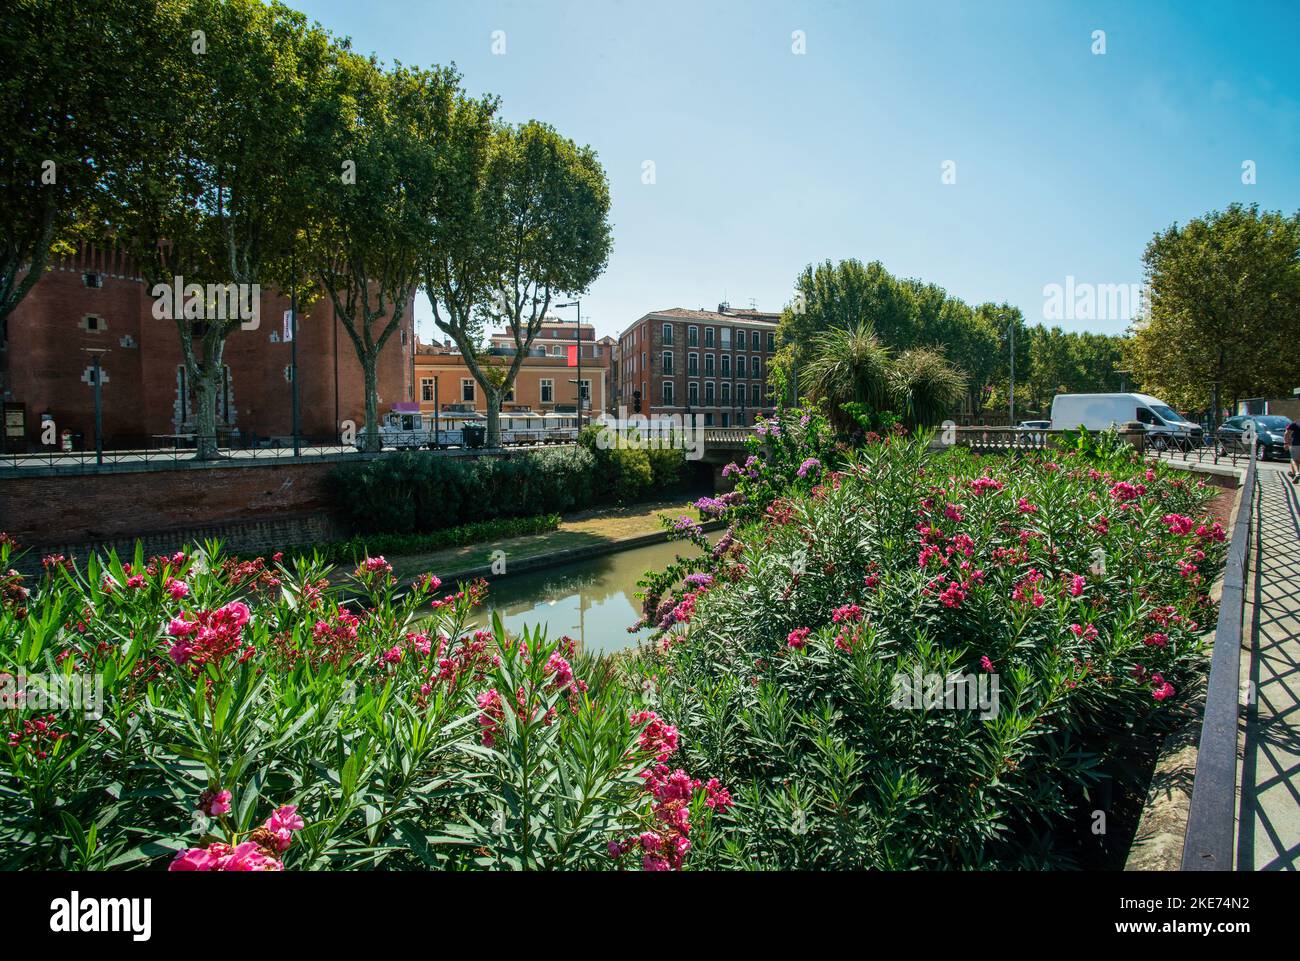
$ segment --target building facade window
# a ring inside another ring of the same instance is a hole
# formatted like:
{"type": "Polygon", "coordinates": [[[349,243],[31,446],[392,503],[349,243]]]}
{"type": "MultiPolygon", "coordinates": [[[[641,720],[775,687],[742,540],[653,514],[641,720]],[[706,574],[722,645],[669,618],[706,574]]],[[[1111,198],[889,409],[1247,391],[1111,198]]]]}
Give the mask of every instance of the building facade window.
{"type": "Polygon", "coordinates": [[[745,355],[737,355],[736,360],[736,376],[739,378],[747,378],[747,363],[745,355]]]}
{"type": "Polygon", "coordinates": [[[747,350],[747,334],[745,329],[736,329],[736,350],[747,350]]]}
{"type": "Polygon", "coordinates": [[[540,399],[541,403],[548,404],[554,402],[554,383],[553,379],[540,379],[540,399]]]}
{"type": "Polygon", "coordinates": [[[431,378],[421,378],[421,397],[422,401],[429,402],[433,401],[434,397],[434,380],[431,378]]]}
{"type": "Polygon", "coordinates": [[[715,329],[711,327],[706,327],[704,333],[704,346],[707,348],[713,348],[715,345],[715,329]]]}
{"type": "Polygon", "coordinates": [[[673,342],[673,326],[670,324],[664,324],[662,342],[666,345],[671,345],[673,342]]]}
{"type": "Polygon", "coordinates": [[[687,331],[687,347],[699,347],[699,328],[695,326],[688,326],[687,331]]]}
{"type": "Polygon", "coordinates": [[[720,347],[724,350],[729,350],[731,347],[731,328],[722,328],[720,331],[720,347]]]}
{"type": "Polygon", "coordinates": [[[591,397],[591,387],[592,381],[589,379],[582,379],[580,384],[581,396],[584,406],[590,403],[591,397]]]}
{"type": "Polygon", "coordinates": [[[725,405],[730,403],[731,397],[731,384],[728,382],[724,382],[720,385],[721,397],[721,402],[725,405]]]}
{"type": "Polygon", "coordinates": [[[731,377],[731,354],[723,354],[721,357],[721,376],[726,377],[731,377]]]}
{"type": "Polygon", "coordinates": [[[461,396],[462,402],[475,402],[476,398],[475,390],[476,384],[472,378],[461,378],[461,396]]]}
{"type": "Polygon", "coordinates": [[[691,352],[688,356],[687,375],[693,377],[699,375],[699,355],[691,352]]]}
{"type": "Polygon", "coordinates": [[[752,365],[751,376],[755,379],[760,379],[762,375],[761,372],[761,361],[759,356],[755,355],[752,359],[752,365]]]}
{"type": "Polygon", "coordinates": [[[693,407],[699,405],[699,383],[693,381],[688,384],[688,405],[693,407]]]}
{"type": "Polygon", "coordinates": [[[715,402],[715,384],[711,381],[707,381],[704,386],[704,400],[705,406],[712,406],[715,402]]]}
{"type": "Polygon", "coordinates": [[[674,372],[673,367],[673,353],[670,351],[664,351],[662,356],[663,366],[662,373],[667,376],[671,376],[674,372]]]}
{"type": "Polygon", "coordinates": [[[674,405],[674,381],[664,381],[662,385],[662,402],[664,406],[670,407],[674,405]]]}
{"type": "Polygon", "coordinates": [[[771,353],[775,352],[775,332],[767,332],[767,352],[771,353]]]}
{"type": "Polygon", "coordinates": [[[704,370],[705,376],[714,376],[715,370],[715,355],[711,354],[706,354],[704,357],[704,370]]]}

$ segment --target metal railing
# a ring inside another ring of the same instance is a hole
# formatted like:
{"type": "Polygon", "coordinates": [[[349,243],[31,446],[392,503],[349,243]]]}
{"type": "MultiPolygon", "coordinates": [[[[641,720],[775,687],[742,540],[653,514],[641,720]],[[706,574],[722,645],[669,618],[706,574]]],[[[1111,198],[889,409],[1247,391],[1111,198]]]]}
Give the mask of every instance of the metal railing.
{"type": "Polygon", "coordinates": [[[1212,654],[1191,802],[1184,842],[1181,869],[1185,871],[1232,870],[1236,843],[1237,765],[1240,689],[1240,664],[1244,625],[1245,586],[1253,506],[1256,492],[1256,451],[1252,440],[1241,498],[1230,542],[1212,654]]]}
{"type": "MultiPolygon", "coordinates": [[[[82,450],[66,451],[53,449],[28,453],[0,454],[0,479],[35,474],[77,474],[157,468],[161,469],[221,465],[239,465],[279,461],[343,460],[382,456],[361,451],[353,444],[301,440],[296,450],[291,443],[271,446],[219,447],[217,459],[199,460],[194,447],[122,448],[106,448],[101,452],[82,450]]],[[[570,442],[558,445],[543,442],[514,444],[495,448],[442,447],[428,452],[445,456],[475,456],[555,446],[573,446],[570,442]]],[[[385,447],[383,453],[395,452],[395,447],[385,447]]]]}

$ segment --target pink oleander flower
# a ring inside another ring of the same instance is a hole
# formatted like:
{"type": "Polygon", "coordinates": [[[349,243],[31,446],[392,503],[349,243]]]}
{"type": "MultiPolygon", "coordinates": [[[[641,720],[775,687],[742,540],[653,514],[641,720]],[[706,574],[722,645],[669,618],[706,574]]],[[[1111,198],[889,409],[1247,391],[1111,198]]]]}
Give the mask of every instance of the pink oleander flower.
{"type": "Polygon", "coordinates": [[[185,582],[172,578],[166,582],[165,588],[170,597],[175,600],[180,600],[188,596],[190,592],[190,588],[185,582]]]}
{"type": "Polygon", "coordinates": [[[264,854],[259,845],[251,841],[245,841],[235,847],[228,857],[219,859],[217,870],[251,872],[280,871],[284,868],[281,862],[264,854]]]}
{"type": "Polygon", "coordinates": [[[1162,701],[1174,695],[1175,689],[1168,682],[1164,682],[1153,689],[1152,695],[1155,700],[1162,701]]]}
{"type": "Polygon", "coordinates": [[[211,816],[217,816],[228,813],[231,809],[232,793],[228,790],[217,791],[207,790],[201,794],[198,805],[199,809],[211,816]]]}
{"type": "Polygon", "coordinates": [[[1109,494],[1112,499],[1118,502],[1128,502],[1136,500],[1145,493],[1145,486],[1141,484],[1134,485],[1123,481],[1114,484],[1110,490],[1109,494]]]}
{"type": "Polygon", "coordinates": [[[1073,597],[1078,597],[1082,595],[1086,584],[1086,579],[1081,575],[1075,574],[1070,576],[1069,583],[1067,589],[1068,594],[1073,597]]]}
{"type": "Polygon", "coordinates": [[[679,737],[677,729],[660,719],[654,711],[645,711],[632,714],[630,718],[631,725],[646,724],[639,738],[640,749],[652,755],[660,762],[664,761],[678,749],[679,737]]]}
{"type": "Polygon", "coordinates": [[[504,719],[504,708],[498,691],[494,688],[480,694],[477,699],[477,703],[480,710],[479,722],[482,729],[482,744],[490,748],[495,746],[495,740],[501,723],[504,719]]]}
{"type": "Polygon", "coordinates": [[[1167,646],[1169,639],[1168,635],[1160,632],[1154,632],[1144,637],[1144,644],[1148,646],[1163,647],[1167,646]]]}
{"type": "Polygon", "coordinates": [[[137,589],[142,588],[146,582],[146,577],[143,575],[133,575],[127,578],[126,585],[128,588],[137,589]]]}
{"type": "Polygon", "coordinates": [[[806,627],[801,627],[790,632],[787,638],[788,647],[795,649],[802,649],[806,644],[807,638],[812,631],[806,627]]]}
{"type": "Polygon", "coordinates": [[[961,583],[953,580],[939,595],[939,600],[946,606],[950,608],[958,608],[967,597],[967,592],[961,583]]]}
{"type": "Polygon", "coordinates": [[[735,805],[728,790],[720,784],[717,778],[711,778],[705,786],[707,796],[705,805],[717,811],[723,811],[735,805]]]}
{"type": "Polygon", "coordinates": [[[193,848],[179,852],[168,867],[168,871],[212,871],[216,869],[217,858],[207,850],[200,848],[193,848]]]}
{"type": "Polygon", "coordinates": [[[1068,629],[1077,637],[1086,642],[1095,641],[1099,636],[1097,629],[1092,624],[1082,625],[1075,623],[1070,625],[1068,629]]]}
{"type": "Polygon", "coordinates": [[[1223,542],[1226,536],[1221,524],[1216,521],[1209,525],[1201,524],[1196,529],[1196,535],[1201,538],[1208,539],[1218,542],[1223,542]]]}
{"type": "Polygon", "coordinates": [[[969,486],[974,494],[979,495],[990,492],[999,492],[1006,486],[1001,482],[986,475],[972,480],[969,486]]]}
{"type": "Polygon", "coordinates": [[[863,617],[862,609],[858,605],[850,603],[837,608],[833,611],[832,618],[832,622],[837,624],[842,622],[851,623],[856,623],[861,621],[863,617]]]}
{"type": "Polygon", "coordinates": [[[986,655],[982,655],[980,659],[981,668],[987,673],[993,673],[995,669],[994,665],[990,658],[986,655]]]}
{"type": "Polygon", "coordinates": [[[1181,536],[1191,533],[1196,525],[1193,519],[1185,515],[1175,514],[1171,513],[1163,516],[1162,520],[1165,524],[1170,533],[1181,536]]]}

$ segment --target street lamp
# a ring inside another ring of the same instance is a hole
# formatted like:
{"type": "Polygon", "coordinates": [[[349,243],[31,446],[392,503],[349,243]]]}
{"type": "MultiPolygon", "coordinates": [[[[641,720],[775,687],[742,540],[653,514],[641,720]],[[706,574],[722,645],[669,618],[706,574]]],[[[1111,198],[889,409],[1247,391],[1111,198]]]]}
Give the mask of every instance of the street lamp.
{"type": "Polygon", "coordinates": [[[583,395],[581,353],[582,346],[581,339],[581,300],[575,300],[571,302],[556,304],[556,309],[565,309],[571,307],[577,307],[577,395],[578,417],[578,431],[581,432],[583,425],[583,395]]]}

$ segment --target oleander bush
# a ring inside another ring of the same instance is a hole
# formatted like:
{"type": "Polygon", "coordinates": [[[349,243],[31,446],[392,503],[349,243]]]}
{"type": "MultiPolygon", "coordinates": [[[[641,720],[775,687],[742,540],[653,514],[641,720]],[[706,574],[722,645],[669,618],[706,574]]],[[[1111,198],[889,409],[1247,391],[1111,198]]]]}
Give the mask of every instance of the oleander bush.
{"type": "MultiPolygon", "coordinates": [[[[0,868],[233,870],[415,868],[995,868],[1063,866],[1113,767],[1162,724],[1202,670],[1201,625],[1213,620],[1208,588],[1224,557],[1223,529],[1205,514],[1211,490],[1105,436],[1078,434],[1065,449],[1004,459],[930,447],[895,430],[852,448],[836,440],[822,414],[791,411],[761,425],[731,493],[698,501],[699,514],[731,521],[716,543],[687,515],[669,525],[696,548],[644,581],[644,621],[656,629],[651,644],[615,661],[584,658],[568,639],[507,632],[481,615],[482,583],[446,591],[431,577],[399,596],[388,563],[371,555],[342,577],[322,558],[229,559],[212,543],[169,557],[46,558],[41,576],[25,579],[9,567],[16,547],[0,534],[0,868]]],[[[387,472],[428,468],[396,457],[387,472]]]]}
{"type": "Polygon", "coordinates": [[[677,521],[676,532],[709,549],[645,581],[645,618],[661,633],[631,664],[632,682],[650,692],[652,707],[678,725],[685,767],[709,770],[729,786],[736,803],[725,826],[691,852],[695,868],[941,868],[1062,866],[1073,863],[1070,844],[1110,768],[1161,722],[1201,668],[1201,626],[1214,620],[1207,590],[1223,560],[1223,530],[1205,512],[1212,490],[1105,437],[1079,437],[1071,449],[1007,459],[928,449],[928,437],[876,436],[858,450],[835,449],[818,415],[796,412],[761,426],[751,457],[729,471],[740,480],[735,493],[699,502],[702,515],[731,517],[734,526],[710,548],[690,516],[677,521]]]}
{"type": "Polygon", "coordinates": [[[667,765],[676,749],[674,730],[642,706],[642,694],[617,682],[609,664],[575,654],[572,641],[529,631],[515,637],[476,615],[485,589],[480,581],[445,593],[434,577],[400,598],[384,558],[370,558],[340,579],[318,557],[295,562],[226,559],[214,544],[170,557],[90,558],[83,568],[62,557],[47,557],[42,577],[26,581],[8,566],[15,546],[0,535],[0,655],[0,869],[171,868],[175,870],[258,870],[344,868],[681,868],[692,836],[706,837],[714,813],[731,803],[724,788],[667,765]]]}

